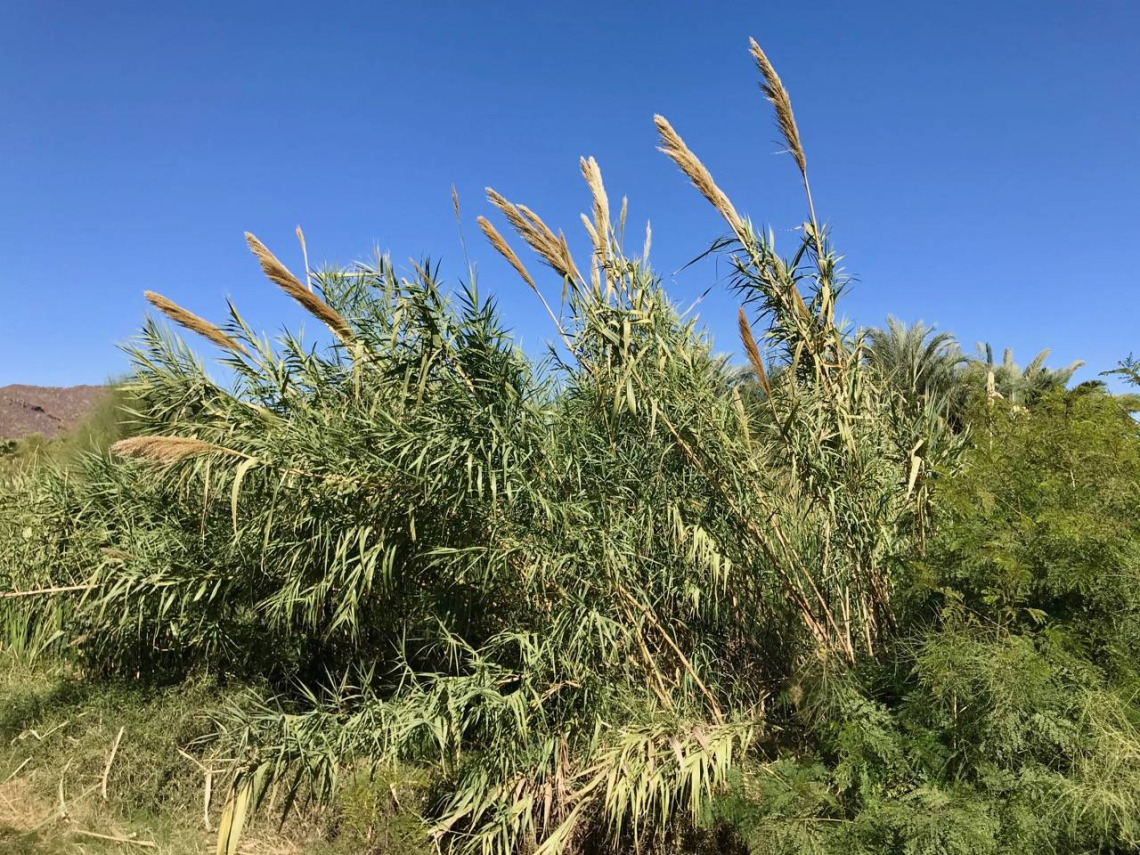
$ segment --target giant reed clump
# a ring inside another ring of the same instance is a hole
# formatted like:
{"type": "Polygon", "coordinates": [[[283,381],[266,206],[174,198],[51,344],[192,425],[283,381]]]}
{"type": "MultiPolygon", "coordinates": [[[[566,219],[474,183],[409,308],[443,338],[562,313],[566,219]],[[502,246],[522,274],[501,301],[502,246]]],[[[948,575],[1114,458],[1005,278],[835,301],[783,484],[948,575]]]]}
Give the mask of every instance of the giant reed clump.
{"type": "MultiPolygon", "coordinates": [[[[529,207],[487,190],[509,230],[479,217],[482,232],[545,307],[553,325],[550,357],[535,363],[518,349],[475,280],[446,290],[428,259],[401,276],[386,256],[347,270],[308,271],[304,285],[259,240],[246,236],[263,272],[332,331],[333,343],[318,348],[287,332],[275,346],[257,336],[233,307],[223,328],[151,296],[167,317],[218,345],[231,382],[219,384],[184,341],[150,321],[133,347],[136,434],[88,460],[83,485],[47,504],[70,520],[39,549],[59,556],[36,584],[72,584],[73,639],[95,669],[165,676],[216,667],[263,679],[271,690],[244,698],[216,717],[213,737],[197,747],[231,764],[219,851],[234,852],[249,809],[332,799],[348,782],[412,769],[424,785],[419,818],[441,849],[479,853],[591,851],[691,842],[717,817],[729,817],[752,846],[782,817],[754,808],[757,770],[795,779],[781,804],[803,822],[848,823],[893,784],[872,782],[852,800],[855,755],[901,776],[907,748],[889,747],[901,727],[862,678],[898,662],[922,675],[947,667],[899,641],[915,625],[897,598],[931,616],[934,602],[913,581],[932,516],[928,473],[954,470],[962,444],[938,403],[909,402],[860,335],[845,331],[835,312],[846,282],[811,199],[807,159],[785,87],[755,42],[751,51],[806,191],[806,219],[788,258],[752,226],[666,118],[655,117],[661,148],[723,217],[729,231],[713,245],[727,257],[750,374],[743,378],[672,305],[647,260],[624,249],[625,202],[616,221],[600,167],[591,157],[579,163],[590,195],[590,259],[575,259],[566,240],[529,207]],[[530,270],[505,233],[513,232],[553,273],[549,283],[530,270]]],[[[912,817],[860,837],[895,834],[912,817]]]]}

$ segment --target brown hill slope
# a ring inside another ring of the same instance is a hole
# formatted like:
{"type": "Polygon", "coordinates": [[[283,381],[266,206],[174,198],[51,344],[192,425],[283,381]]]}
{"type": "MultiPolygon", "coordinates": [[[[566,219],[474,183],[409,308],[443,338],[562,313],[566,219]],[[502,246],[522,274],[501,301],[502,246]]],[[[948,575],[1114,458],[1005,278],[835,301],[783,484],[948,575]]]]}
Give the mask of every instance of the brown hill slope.
{"type": "Polygon", "coordinates": [[[0,386],[0,440],[16,439],[35,434],[40,434],[50,439],[76,426],[107,390],[106,386],[47,387],[24,385],[0,386]]]}

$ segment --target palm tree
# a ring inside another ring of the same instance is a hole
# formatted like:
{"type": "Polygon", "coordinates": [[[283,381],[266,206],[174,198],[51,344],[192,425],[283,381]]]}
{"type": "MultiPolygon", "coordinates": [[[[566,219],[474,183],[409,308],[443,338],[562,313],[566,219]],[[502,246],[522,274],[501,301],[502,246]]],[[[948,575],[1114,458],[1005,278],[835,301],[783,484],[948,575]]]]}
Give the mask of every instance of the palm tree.
{"type": "MultiPolygon", "coordinates": [[[[1004,349],[1002,364],[994,364],[992,345],[978,343],[978,356],[971,360],[971,370],[966,373],[975,381],[981,373],[989,396],[1003,398],[1015,406],[1028,406],[1048,393],[1066,388],[1077,370],[1084,364],[1082,360],[1077,360],[1064,368],[1050,369],[1044,364],[1050,353],[1048,348],[1044,349],[1023,369],[1014,361],[1011,348],[1004,349]]],[[[982,388],[981,384],[972,381],[969,385],[982,388]]]]}
{"type": "Polygon", "coordinates": [[[937,331],[935,327],[919,321],[909,326],[893,317],[888,317],[887,327],[868,330],[868,364],[882,377],[894,386],[906,399],[917,403],[944,402],[951,398],[959,381],[959,370],[965,361],[957,342],[950,333],[937,331]]]}

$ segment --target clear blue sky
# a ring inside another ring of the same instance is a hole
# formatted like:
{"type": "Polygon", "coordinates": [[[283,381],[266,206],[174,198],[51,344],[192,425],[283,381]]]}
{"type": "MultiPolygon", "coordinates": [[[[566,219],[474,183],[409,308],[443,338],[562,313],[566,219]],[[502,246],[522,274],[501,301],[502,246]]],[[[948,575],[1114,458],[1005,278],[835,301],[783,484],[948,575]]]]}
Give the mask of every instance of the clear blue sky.
{"type": "MultiPolygon", "coordinates": [[[[818,206],[858,282],[844,309],[858,324],[880,323],[887,314],[935,322],[964,340],[1012,347],[1022,363],[1048,345],[1057,364],[1084,357],[1086,379],[1140,346],[1140,3],[1132,0],[918,3],[478,3],[98,3],[10,0],[0,15],[0,383],[97,383],[127,367],[115,344],[133,334],[145,312],[142,290],[155,289],[208,318],[221,319],[228,294],[255,325],[272,331],[304,320],[260,275],[241,235],[252,230],[297,271],[301,263],[292,228],[303,224],[314,263],[360,259],[378,244],[398,261],[431,253],[453,278],[464,271],[448,190],[457,185],[483,288],[498,293],[508,318],[528,347],[552,335],[533,299],[481,241],[473,217],[489,211],[481,189],[490,184],[576,236],[589,200],[576,168],[580,154],[599,158],[612,199],[629,194],[631,231],[653,219],[655,263],[682,304],[716,284],[724,268],[708,263],[673,274],[723,230],[715,215],[655,148],[652,113],[667,115],[744,213],[784,234],[804,217],[792,164],[780,148],[745,47],[749,34],[762,42],[790,90],[804,138],[818,206]]],[[[698,310],[722,349],[735,349],[732,299],[716,286],[698,310]]]]}

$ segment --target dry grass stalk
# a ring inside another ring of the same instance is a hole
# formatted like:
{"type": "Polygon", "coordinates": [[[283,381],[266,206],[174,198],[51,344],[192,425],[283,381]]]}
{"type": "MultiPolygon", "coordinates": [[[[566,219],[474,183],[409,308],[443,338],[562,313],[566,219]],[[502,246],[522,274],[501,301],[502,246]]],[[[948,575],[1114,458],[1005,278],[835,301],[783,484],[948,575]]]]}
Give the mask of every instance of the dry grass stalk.
{"type": "Polygon", "coordinates": [[[114,761],[126,727],[121,725],[110,751],[109,757],[105,766],[101,781],[100,791],[102,800],[106,801],[108,797],[108,784],[111,767],[114,761]]]}
{"type": "Polygon", "coordinates": [[[158,844],[150,841],[140,840],[130,837],[100,833],[76,828],[72,828],[71,833],[83,836],[115,843],[132,845],[150,849],[158,849],[158,844]]]}
{"type": "Polygon", "coordinates": [[[738,235],[743,236],[745,231],[743,222],[725,193],[717,186],[710,173],[663,116],[655,115],[654,121],[660,137],[661,145],[658,149],[672,159],[698,190],[719,212],[738,235]]]}
{"type": "Polygon", "coordinates": [[[337,312],[315,294],[310,292],[253,234],[247,232],[245,236],[248,244],[258,260],[267,277],[292,297],[308,311],[324,323],[344,342],[352,341],[355,336],[347,321],[337,312]]]}
{"type": "Polygon", "coordinates": [[[766,395],[771,395],[771,389],[759,350],[743,307],[740,307],[738,315],[738,322],[741,338],[745,348],[748,359],[754,370],[758,382],[766,395]]]}
{"type": "Polygon", "coordinates": [[[248,356],[248,351],[238,342],[213,324],[181,307],[162,295],[152,291],[145,291],[144,296],[153,306],[177,324],[202,336],[218,346],[228,350],[248,356]]]}
{"type": "Polygon", "coordinates": [[[235,456],[242,456],[238,452],[194,438],[186,437],[156,436],[151,435],[134,437],[121,440],[112,445],[111,450],[120,456],[144,459],[168,465],[192,458],[214,453],[219,453],[235,456]]]}
{"type": "Polygon", "coordinates": [[[524,205],[515,205],[491,188],[485,188],[489,201],[503,213],[511,225],[523,240],[558,273],[563,276],[581,282],[582,278],[570,254],[563,237],[555,234],[536,214],[524,205]]]}
{"type": "Polygon", "coordinates": [[[751,53],[763,78],[762,88],[766,97],[773,104],[780,129],[788,148],[801,172],[806,174],[806,159],[791,105],[790,97],[771,62],[755,40],[750,38],[751,53]]]}
{"type": "Polygon", "coordinates": [[[297,237],[299,241],[302,252],[304,268],[305,268],[306,284],[310,292],[314,292],[310,274],[310,269],[307,251],[306,241],[300,225],[297,225],[295,231],[297,237]]]}

